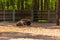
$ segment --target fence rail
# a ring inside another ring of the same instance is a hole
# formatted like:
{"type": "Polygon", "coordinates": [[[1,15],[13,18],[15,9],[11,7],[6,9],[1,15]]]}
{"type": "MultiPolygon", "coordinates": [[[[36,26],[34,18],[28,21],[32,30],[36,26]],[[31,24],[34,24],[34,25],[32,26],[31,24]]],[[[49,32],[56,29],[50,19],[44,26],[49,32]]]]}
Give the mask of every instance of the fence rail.
{"type": "MultiPolygon", "coordinates": [[[[47,20],[47,22],[56,22],[56,14],[55,11],[50,11],[50,12],[49,11],[39,11],[36,16],[36,14],[33,14],[33,12],[28,10],[23,10],[23,11],[22,10],[15,10],[15,12],[13,12],[13,10],[5,10],[5,14],[4,13],[3,10],[0,10],[0,20],[2,20],[3,21],[4,19],[5,18],[5,22],[6,20],[9,21],[10,20],[12,21],[14,20],[14,21],[17,21],[20,20],[21,18],[29,18],[30,19],[33,20],[32,18],[33,18],[38,21],[38,20],[47,20]],[[6,16],[4,17],[4,15],[6,16]],[[40,16],[42,16],[42,18],[40,16]],[[41,13],[41,12],[43,12],[41,13]],[[23,12],[23,13],[22,12],[23,12]],[[13,14],[14,13],[14,14],[13,14]],[[15,17],[14,16],[15,16],[15,17]],[[15,19],[14,19],[15,18],[15,19]]],[[[60,16],[59,16],[60,17],[60,16]]]]}

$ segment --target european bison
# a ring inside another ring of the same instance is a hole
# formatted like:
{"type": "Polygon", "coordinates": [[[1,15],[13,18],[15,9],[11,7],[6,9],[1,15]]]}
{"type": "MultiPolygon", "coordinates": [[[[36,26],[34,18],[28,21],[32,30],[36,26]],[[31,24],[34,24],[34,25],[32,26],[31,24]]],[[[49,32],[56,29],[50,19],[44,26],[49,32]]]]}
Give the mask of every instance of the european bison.
{"type": "Polygon", "coordinates": [[[27,25],[27,26],[31,25],[31,21],[27,19],[20,19],[22,20],[18,21],[16,25],[19,26],[27,25]]]}

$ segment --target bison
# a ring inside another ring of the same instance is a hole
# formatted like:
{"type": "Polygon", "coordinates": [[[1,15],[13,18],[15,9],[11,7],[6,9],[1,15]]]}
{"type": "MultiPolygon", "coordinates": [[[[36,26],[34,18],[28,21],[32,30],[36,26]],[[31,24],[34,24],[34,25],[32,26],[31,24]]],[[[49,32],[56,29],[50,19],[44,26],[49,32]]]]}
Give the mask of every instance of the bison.
{"type": "Polygon", "coordinates": [[[27,25],[27,26],[31,25],[31,21],[28,19],[20,19],[22,20],[18,21],[16,25],[19,26],[27,25]]]}

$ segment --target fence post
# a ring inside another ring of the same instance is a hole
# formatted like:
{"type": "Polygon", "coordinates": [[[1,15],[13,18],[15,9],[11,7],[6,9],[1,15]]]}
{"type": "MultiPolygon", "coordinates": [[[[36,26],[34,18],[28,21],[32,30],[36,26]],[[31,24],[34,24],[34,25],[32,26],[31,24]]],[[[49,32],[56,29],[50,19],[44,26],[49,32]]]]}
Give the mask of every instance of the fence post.
{"type": "Polygon", "coordinates": [[[13,22],[15,22],[15,10],[13,8],[13,22]]]}
{"type": "Polygon", "coordinates": [[[50,10],[48,10],[48,21],[49,23],[51,18],[50,17],[50,10]]]}
{"type": "Polygon", "coordinates": [[[3,4],[3,20],[5,23],[5,11],[4,6],[5,8],[5,1],[3,4]]]}
{"type": "Polygon", "coordinates": [[[3,20],[5,23],[5,10],[3,10],[3,20]]]}

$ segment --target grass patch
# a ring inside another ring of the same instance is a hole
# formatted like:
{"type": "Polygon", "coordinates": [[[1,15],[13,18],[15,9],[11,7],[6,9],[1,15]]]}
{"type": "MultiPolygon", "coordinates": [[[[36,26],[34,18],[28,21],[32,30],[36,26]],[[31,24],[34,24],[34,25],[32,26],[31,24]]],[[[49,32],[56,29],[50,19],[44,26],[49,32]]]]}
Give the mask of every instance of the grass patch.
{"type": "Polygon", "coordinates": [[[38,20],[38,22],[42,22],[43,23],[48,21],[46,20],[38,20]]]}

